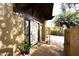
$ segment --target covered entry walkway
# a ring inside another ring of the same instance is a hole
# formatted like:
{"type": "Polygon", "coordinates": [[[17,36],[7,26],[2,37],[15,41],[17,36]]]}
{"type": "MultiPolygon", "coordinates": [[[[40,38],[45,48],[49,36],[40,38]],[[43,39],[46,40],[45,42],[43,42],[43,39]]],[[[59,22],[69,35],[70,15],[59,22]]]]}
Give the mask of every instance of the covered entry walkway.
{"type": "Polygon", "coordinates": [[[63,56],[63,48],[59,45],[54,44],[52,45],[42,43],[38,43],[37,47],[35,47],[31,48],[29,55],[34,56],[63,56]]]}
{"type": "MultiPolygon", "coordinates": [[[[71,21],[68,25],[68,22],[60,21],[59,21],[61,24],[54,24],[56,25],[55,28],[53,27],[46,27],[46,21],[53,19],[54,16],[52,15],[53,11],[53,7],[54,3],[33,3],[35,4],[31,3],[0,3],[0,55],[3,56],[22,56],[20,55],[25,56],[60,56],[64,55],[65,52],[65,55],[79,55],[79,30],[78,26],[73,24],[73,26],[71,21]],[[64,36],[63,31],[61,31],[64,26],[65,28],[63,29],[66,29],[65,34],[65,39],[64,41],[64,36]],[[62,22],[64,24],[62,28],[61,27],[57,27],[57,25],[62,25],[62,22]],[[53,36],[55,35],[60,35],[58,36],[53,36]],[[54,29],[56,30],[54,32],[53,28],[54,29]],[[66,27],[66,24],[68,26],[66,27]],[[66,28],[69,27],[68,28],[70,29],[68,29],[66,28]],[[65,44],[64,42],[65,40],[65,44]]],[[[79,14],[77,13],[76,15],[72,15],[72,18],[76,16],[79,20],[79,14]]],[[[66,17],[68,21],[70,19],[66,17]]],[[[70,15],[68,12],[68,16],[70,15]]],[[[70,6],[75,6],[73,5],[72,5],[70,6]]],[[[69,3],[68,5],[70,5],[69,3]]]]}

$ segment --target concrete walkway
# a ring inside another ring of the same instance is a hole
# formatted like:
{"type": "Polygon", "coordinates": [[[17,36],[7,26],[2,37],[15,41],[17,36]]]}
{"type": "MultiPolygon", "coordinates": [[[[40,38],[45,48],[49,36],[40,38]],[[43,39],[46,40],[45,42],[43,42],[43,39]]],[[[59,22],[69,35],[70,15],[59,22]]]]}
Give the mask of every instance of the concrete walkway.
{"type": "Polygon", "coordinates": [[[29,55],[34,56],[63,56],[64,44],[63,46],[64,42],[64,36],[60,36],[50,35],[48,40],[48,44],[42,43],[37,44],[35,47],[31,48],[30,53],[29,55]],[[50,41],[50,42],[49,43],[49,41],[50,41]]]}
{"type": "Polygon", "coordinates": [[[50,39],[48,39],[52,42],[57,42],[62,44],[63,46],[64,42],[64,36],[62,36],[50,35],[50,39]]]}
{"type": "Polygon", "coordinates": [[[31,48],[30,53],[29,55],[32,56],[62,56],[63,54],[63,49],[61,48],[57,45],[50,45],[41,43],[36,46],[38,47],[35,47],[31,48]]]}

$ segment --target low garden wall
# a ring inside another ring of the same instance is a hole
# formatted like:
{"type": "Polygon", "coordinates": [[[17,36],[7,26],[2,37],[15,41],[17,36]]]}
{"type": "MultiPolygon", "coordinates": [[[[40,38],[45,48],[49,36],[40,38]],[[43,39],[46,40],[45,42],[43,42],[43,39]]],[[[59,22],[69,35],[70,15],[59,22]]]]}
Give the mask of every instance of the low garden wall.
{"type": "Polygon", "coordinates": [[[65,39],[64,44],[64,49],[65,55],[69,55],[70,56],[71,55],[72,56],[76,55],[74,56],[79,56],[79,28],[72,28],[70,29],[66,29],[65,32],[65,37],[64,35],[65,39]]]}

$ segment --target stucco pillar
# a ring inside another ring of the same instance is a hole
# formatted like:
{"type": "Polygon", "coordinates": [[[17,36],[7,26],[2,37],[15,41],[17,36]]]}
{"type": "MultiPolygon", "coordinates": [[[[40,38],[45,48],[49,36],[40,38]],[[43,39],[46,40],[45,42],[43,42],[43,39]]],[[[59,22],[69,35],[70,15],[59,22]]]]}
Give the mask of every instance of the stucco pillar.
{"type": "Polygon", "coordinates": [[[43,17],[41,17],[42,25],[42,40],[45,41],[45,21],[43,17]]]}

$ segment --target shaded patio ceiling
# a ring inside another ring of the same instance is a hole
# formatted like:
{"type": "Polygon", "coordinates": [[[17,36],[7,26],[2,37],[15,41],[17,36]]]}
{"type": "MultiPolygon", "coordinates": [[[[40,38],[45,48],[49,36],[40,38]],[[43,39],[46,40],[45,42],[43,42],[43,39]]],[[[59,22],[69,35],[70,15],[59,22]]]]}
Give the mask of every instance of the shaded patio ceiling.
{"type": "Polygon", "coordinates": [[[49,20],[53,18],[52,14],[53,8],[53,3],[15,3],[14,6],[14,8],[13,8],[15,12],[21,12],[28,13],[26,12],[30,9],[32,9],[32,14],[32,16],[34,12],[33,11],[36,11],[38,14],[40,18],[41,16],[45,18],[47,20],[49,20]]]}

